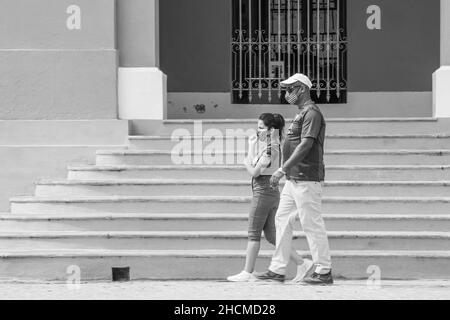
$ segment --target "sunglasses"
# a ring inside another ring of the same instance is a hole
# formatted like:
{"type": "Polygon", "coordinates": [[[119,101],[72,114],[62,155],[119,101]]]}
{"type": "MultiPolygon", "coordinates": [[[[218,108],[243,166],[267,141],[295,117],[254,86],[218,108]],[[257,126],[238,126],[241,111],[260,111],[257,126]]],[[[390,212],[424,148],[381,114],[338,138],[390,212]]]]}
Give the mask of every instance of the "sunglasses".
{"type": "Polygon", "coordinates": [[[301,87],[297,85],[298,86],[288,86],[286,89],[286,91],[290,93],[299,88],[301,87]]]}

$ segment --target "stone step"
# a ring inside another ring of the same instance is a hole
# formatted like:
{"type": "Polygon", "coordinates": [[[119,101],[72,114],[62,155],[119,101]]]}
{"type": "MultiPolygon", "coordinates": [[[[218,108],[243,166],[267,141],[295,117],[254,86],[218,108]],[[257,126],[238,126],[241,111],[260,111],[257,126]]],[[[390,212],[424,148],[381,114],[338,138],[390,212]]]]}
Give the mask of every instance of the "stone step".
{"type": "MultiPolygon", "coordinates": [[[[111,280],[111,267],[130,267],[130,275],[132,280],[208,280],[224,280],[228,276],[239,272],[243,267],[245,260],[245,250],[185,250],[172,251],[160,250],[156,251],[132,250],[69,250],[23,250],[17,251],[9,250],[0,252],[0,273],[3,278],[58,281],[67,281],[69,266],[77,266],[81,269],[81,281],[96,280],[111,280]]],[[[381,279],[450,279],[450,251],[353,251],[332,251],[333,273],[335,278],[356,279],[365,279],[374,272],[368,267],[375,266],[381,271],[381,279]]],[[[272,251],[261,251],[255,270],[262,271],[266,270],[272,255],[272,251]]],[[[295,267],[291,264],[288,269],[287,279],[291,279],[295,274],[295,267]]],[[[304,256],[309,256],[307,252],[298,252],[304,256]]]]}
{"type": "MultiPolygon", "coordinates": [[[[219,152],[214,155],[187,152],[182,155],[175,152],[164,151],[134,150],[99,150],[96,154],[96,165],[174,165],[185,164],[189,165],[193,164],[204,165],[241,165],[246,154],[237,152],[229,153],[223,153],[219,152]]],[[[331,151],[325,152],[324,159],[326,165],[430,165],[448,165],[450,162],[450,150],[354,150],[342,150],[338,151],[331,151]]]]}
{"type": "MultiPolygon", "coordinates": [[[[365,150],[369,147],[374,150],[378,149],[387,150],[404,150],[411,149],[432,150],[447,149],[450,145],[450,135],[444,134],[412,135],[383,135],[328,135],[325,140],[325,150],[365,150]]],[[[244,151],[248,150],[247,136],[215,136],[214,139],[206,136],[178,136],[176,135],[172,137],[168,136],[129,136],[129,148],[135,150],[161,150],[170,151],[179,145],[187,146],[189,151],[197,150],[201,152],[207,146],[213,143],[217,146],[221,146],[222,150],[229,152],[238,151],[244,151]]]]}
{"type": "MultiPolygon", "coordinates": [[[[220,214],[201,213],[187,214],[88,214],[83,215],[79,214],[70,215],[61,213],[49,215],[29,214],[6,214],[0,215],[0,232],[57,231],[240,231],[248,230],[248,213],[220,214]]],[[[328,214],[323,216],[328,231],[446,231],[450,230],[450,215],[369,215],[365,214],[341,215],[328,214]]],[[[298,220],[295,225],[295,229],[301,231],[301,226],[298,220]]]]}
{"type": "MultiPolygon", "coordinates": [[[[15,250],[90,249],[127,250],[189,250],[193,248],[199,250],[239,250],[245,248],[248,240],[248,235],[246,231],[137,231],[96,232],[88,231],[42,232],[0,232],[0,250],[15,250]]],[[[332,250],[450,250],[450,232],[412,232],[350,231],[328,231],[328,237],[332,250]]],[[[296,230],[293,235],[293,246],[299,250],[308,250],[308,243],[304,233],[296,230]]],[[[274,245],[262,240],[261,245],[262,249],[272,249],[274,245]]]]}
{"type": "MultiPolygon", "coordinates": [[[[116,166],[69,166],[68,179],[73,180],[107,180],[130,179],[172,179],[176,177],[180,179],[211,179],[218,180],[222,179],[233,180],[244,180],[250,178],[243,166],[195,166],[173,165],[150,166],[140,165],[131,166],[127,165],[118,165],[116,166]]],[[[406,181],[410,180],[433,181],[450,180],[450,166],[422,166],[404,166],[326,166],[326,181],[406,181]]]]}
{"type": "MultiPolygon", "coordinates": [[[[382,133],[385,134],[427,134],[450,133],[449,125],[450,121],[446,119],[424,118],[389,118],[335,119],[327,118],[327,134],[352,134],[375,135],[382,133]]],[[[132,120],[130,133],[133,135],[166,135],[171,136],[176,129],[178,133],[184,132],[188,132],[192,135],[201,135],[206,131],[210,129],[219,130],[226,136],[227,130],[233,130],[232,133],[241,132],[248,130],[255,130],[257,123],[257,119],[247,119],[213,120],[206,119],[202,120],[168,120],[161,123],[157,123],[147,120],[132,120]]],[[[287,125],[291,120],[287,118],[287,125]]]]}
{"type": "Polygon", "coordinates": [[[101,145],[97,146],[91,145],[56,145],[52,146],[46,145],[35,145],[29,146],[21,145],[11,146],[0,146],[0,160],[2,168],[0,172],[0,211],[7,211],[9,207],[9,198],[14,196],[32,194],[34,189],[33,183],[38,179],[45,178],[55,178],[62,179],[67,176],[67,166],[70,164],[95,164],[95,152],[101,148],[113,148],[113,145],[101,145]]]}
{"type": "MultiPolygon", "coordinates": [[[[177,212],[190,213],[207,212],[214,213],[247,212],[250,206],[251,197],[241,197],[223,196],[219,197],[177,196],[155,196],[145,197],[106,196],[102,197],[19,197],[10,199],[11,212],[19,214],[29,213],[46,214],[63,212],[68,213],[96,213],[100,212],[121,213],[172,213],[177,212]]],[[[450,198],[446,197],[338,197],[324,197],[322,209],[324,214],[422,214],[426,212],[430,214],[450,214],[450,198]]]]}
{"type": "MultiPolygon", "coordinates": [[[[37,183],[35,193],[36,197],[79,196],[105,196],[109,195],[128,196],[150,196],[154,195],[165,196],[183,195],[188,196],[252,196],[251,180],[222,180],[216,181],[211,179],[207,180],[197,179],[134,179],[132,180],[111,180],[107,181],[97,180],[84,181],[80,180],[43,180],[37,183]]],[[[376,181],[368,182],[356,181],[334,181],[325,183],[324,196],[342,196],[381,197],[385,196],[396,197],[402,196],[415,197],[444,197],[450,195],[450,181],[431,182],[427,181],[413,181],[409,182],[389,181],[380,182],[376,181]]],[[[284,181],[280,186],[283,187],[284,181]]]]}

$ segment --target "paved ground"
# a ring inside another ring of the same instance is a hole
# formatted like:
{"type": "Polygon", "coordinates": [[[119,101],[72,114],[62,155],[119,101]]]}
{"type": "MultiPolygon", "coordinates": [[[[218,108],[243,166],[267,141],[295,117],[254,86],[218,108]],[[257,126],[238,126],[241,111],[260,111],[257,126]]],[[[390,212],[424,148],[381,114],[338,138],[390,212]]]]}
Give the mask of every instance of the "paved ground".
{"type": "Polygon", "coordinates": [[[391,300],[400,299],[450,299],[450,280],[444,281],[382,281],[380,288],[367,286],[366,281],[336,281],[336,285],[329,287],[311,287],[288,284],[267,284],[263,283],[239,284],[225,282],[203,281],[136,281],[125,283],[100,282],[92,283],[82,283],[79,288],[69,289],[65,283],[34,283],[0,282],[0,299],[72,299],[76,300],[83,299],[130,299],[171,300],[184,299],[227,300],[234,299],[238,300],[271,299],[277,300],[296,299],[302,300],[331,299],[387,299],[391,300]]]}

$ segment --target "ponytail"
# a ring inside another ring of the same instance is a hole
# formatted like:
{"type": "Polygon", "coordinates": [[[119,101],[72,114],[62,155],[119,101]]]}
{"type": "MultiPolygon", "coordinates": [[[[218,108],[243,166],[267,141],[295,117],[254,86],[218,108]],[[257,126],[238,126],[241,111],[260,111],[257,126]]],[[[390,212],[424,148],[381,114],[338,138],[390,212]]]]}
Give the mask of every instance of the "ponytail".
{"type": "Polygon", "coordinates": [[[279,114],[273,114],[273,128],[279,130],[280,140],[281,142],[284,136],[285,120],[283,116],[279,114]]]}

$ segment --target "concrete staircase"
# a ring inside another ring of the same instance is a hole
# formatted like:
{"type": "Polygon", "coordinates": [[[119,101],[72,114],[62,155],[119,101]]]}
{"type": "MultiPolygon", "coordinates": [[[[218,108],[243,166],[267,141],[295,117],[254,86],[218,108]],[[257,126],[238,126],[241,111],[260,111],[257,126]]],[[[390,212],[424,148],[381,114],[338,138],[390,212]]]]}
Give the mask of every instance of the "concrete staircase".
{"type": "MultiPolygon", "coordinates": [[[[67,278],[66,269],[72,265],[80,266],[82,280],[109,279],[113,266],[130,266],[133,279],[221,279],[242,269],[245,254],[247,218],[251,197],[250,179],[238,160],[244,154],[245,146],[237,144],[235,149],[215,153],[215,163],[174,165],[171,152],[181,141],[170,139],[173,132],[181,129],[193,135],[182,140],[205,150],[212,141],[202,139],[198,132],[223,132],[225,137],[215,140],[224,145],[235,139],[225,135],[228,129],[242,134],[255,126],[253,120],[229,120],[203,121],[199,130],[199,122],[180,120],[154,125],[144,121],[133,122],[128,148],[96,151],[96,165],[70,165],[66,180],[42,180],[37,182],[34,196],[11,198],[11,212],[0,215],[0,277],[63,280],[67,278]],[[233,165],[219,159],[235,160],[233,165]]],[[[335,277],[366,278],[369,266],[379,266],[382,278],[401,279],[426,278],[450,278],[450,122],[433,119],[344,119],[328,121],[326,155],[327,174],[323,209],[332,251],[335,277]]],[[[261,258],[257,269],[264,270],[270,259],[272,247],[263,241],[261,258]]],[[[298,223],[294,244],[305,255],[308,249],[305,237],[298,223]]],[[[183,155],[202,158],[203,151],[190,150],[183,155]]]]}

